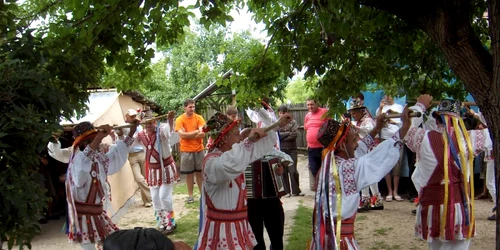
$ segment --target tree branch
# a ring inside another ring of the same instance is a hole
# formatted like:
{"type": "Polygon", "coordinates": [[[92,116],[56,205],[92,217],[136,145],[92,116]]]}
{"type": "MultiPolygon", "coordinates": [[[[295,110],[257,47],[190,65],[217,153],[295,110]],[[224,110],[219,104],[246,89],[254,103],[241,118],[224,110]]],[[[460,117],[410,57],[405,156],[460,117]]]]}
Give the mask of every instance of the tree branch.
{"type": "MultiPolygon", "coordinates": [[[[493,72],[493,78],[492,93],[500,93],[500,0],[488,0],[488,16],[490,33],[491,45],[492,54],[496,56],[493,60],[492,70],[493,72]]],[[[500,233],[500,225],[497,225],[497,233],[500,233]]],[[[500,103],[494,103],[493,105],[500,106],[500,103]]]]}
{"type": "Polygon", "coordinates": [[[51,8],[56,5],[63,2],[63,0],[58,0],[51,3],[50,3],[45,6],[39,11],[28,16],[23,17],[19,20],[22,22],[26,21],[27,19],[31,19],[31,22],[26,26],[28,26],[33,22],[34,18],[46,12],[51,8]]]}
{"type": "MultiPolygon", "coordinates": [[[[275,29],[275,30],[271,36],[267,44],[262,57],[261,64],[262,64],[272,41],[275,36],[280,29],[279,27],[275,29]]],[[[283,23],[286,23],[287,20],[290,19],[290,18],[292,14],[289,14],[284,18],[280,20],[278,24],[282,26],[283,23]]],[[[308,1],[304,1],[300,10],[298,13],[299,17],[304,10],[306,6],[306,2],[308,1]]]]}
{"type": "Polygon", "coordinates": [[[359,3],[374,8],[383,10],[395,15],[409,23],[414,24],[421,29],[436,43],[443,53],[450,67],[460,79],[464,82],[467,89],[474,97],[480,105],[489,105],[489,95],[496,92],[489,91],[490,85],[493,81],[493,57],[487,50],[473,31],[470,18],[471,8],[470,0],[429,0],[419,1],[375,0],[360,0],[359,3]]]}

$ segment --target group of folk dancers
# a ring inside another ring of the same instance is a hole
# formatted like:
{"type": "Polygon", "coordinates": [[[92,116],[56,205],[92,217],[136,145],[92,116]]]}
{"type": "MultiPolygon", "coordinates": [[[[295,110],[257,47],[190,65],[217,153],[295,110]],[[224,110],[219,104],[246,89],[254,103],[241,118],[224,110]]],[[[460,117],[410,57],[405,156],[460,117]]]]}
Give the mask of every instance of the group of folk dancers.
{"type": "MultiPolygon", "coordinates": [[[[443,100],[433,115],[434,119],[424,122],[422,117],[409,117],[410,111],[423,113],[431,106],[432,97],[428,95],[421,95],[414,106],[405,108],[401,114],[402,125],[396,133],[376,146],[374,139],[388,122],[384,114],[378,115],[371,131],[362,131],[347,120],[340,121],[326,120],[318,134],[318,139],[323,145],[322,166],[318,174],[310,249],[359,249],[354,236],[354,221],[360,202],[359,191],[381,180],[394,166],[400,155],[401,148],[406,144],[417,156],[416,168],[412,179],[419,193],[415,232],[418,237],[427,241],[430,249],[467,249],[475,232],[474,204],[471,196],[473,172],[471,158],[483,151],[491,152],[492,143],[487,129],[467,131],[460,117],[461,102],[452,100],[443,100]]],[[[277,119],[268,105],[264,104],[264,108],[248,115],[258,117],[260,126],[240,133],[239,124],[241,119],[231,119],[226,115],[218,112],[210,118],[200,132],[209,135],[211,142],[203,162],[202,176],[201,221],[198,241],[194,249],[265,249],[261,227],[266,226],[270,235],[272,249],[284,249],[282,240],[284,217],[279,195],[263,202],[247,199],[248,184],[245,179],[245,172],[250,164],[270,154],[281,158],[277,173],[291,163],[291,159],[277,150],[277,128],[271,126],[273,122],[281,128],[293,119],[289,113],[277,119]],[[277,221],[278,228],[267,227],[277,221]]],[[[93,249],[100,246],[107,236],[118,229],[106,214],[105,201],[109,195],[109,187],[105,176],[118,172],[127,160],[128,150],[134,143],[141,143],[146,149],[146,159],[148,163],[147,179],[150,186],[154,209],[159,217],[161,230],[167,233],[176,228],[172,205],[172,187],[177,177],[176,168],[171,156],[170,147],[179,140],[173,128],[173,113],[169,113],[167,124],[160,124],[153,120],[147,123],[144,131],[136,133],[137,121],[132,121],[133,125],[126,136],[121,136],[106,154],[98,149],[103,138],[113,133],[112,128],[106,125],[96,129],[88,122],[79,123],[73,130],[75,141],[69,149],[61,149],[59,141],[49,143],[49,150],[54,158],[69,163],[66,181],[69,219],[68,236],[70,241],[82,244],[83,249],[93,249]]]]}

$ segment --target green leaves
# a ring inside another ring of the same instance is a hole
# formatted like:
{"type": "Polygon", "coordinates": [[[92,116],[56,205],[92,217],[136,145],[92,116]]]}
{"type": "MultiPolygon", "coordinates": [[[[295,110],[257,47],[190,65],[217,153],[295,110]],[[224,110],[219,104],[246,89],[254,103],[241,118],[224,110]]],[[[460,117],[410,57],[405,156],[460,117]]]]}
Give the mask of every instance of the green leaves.
{"type": "Polygon", "coordinates": [[[54,36],[44,36],[31,30],[17,26],[18,22],[12,22],[7,29],[20,32],[15,36],[5,36],[0,44],[0,85],[4,89],[0,94],[1,105],[0,110],[4,115],[0,117],[0,208],[0,237],[4,240],[8,239],[8,248],[12,248],[14,244],[22,248],[26,246],[30,247],[30,242],[36,234],[40,233],[40,229],[37,224],[38,217],[47,203],[43,189],[39,188],[40,178],[37,170],[40,163],[39,154],[45,147],[52,131],[60,128],[59,123],[61,117],[69,118],[76,112],[81,114],[84,109],[84,104],[87,98],[86,87],[97,82],[99,69],[102,65],[102,58],[90,50],[77,46],[68,46],[70,41],[55,41],[54,36]]]}

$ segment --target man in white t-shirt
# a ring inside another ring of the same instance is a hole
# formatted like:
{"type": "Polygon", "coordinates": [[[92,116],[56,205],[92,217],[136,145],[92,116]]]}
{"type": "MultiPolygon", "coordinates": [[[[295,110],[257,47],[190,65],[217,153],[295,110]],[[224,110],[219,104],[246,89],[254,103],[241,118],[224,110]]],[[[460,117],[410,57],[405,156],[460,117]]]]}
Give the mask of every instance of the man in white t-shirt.
{"type": "MultiPolygon", "coordinates": [[[[389,202],[393,200],[393,198],[398,201],[403,201],[403,199],[399,196],[398,191],[398,187],[400,178],[401,166],[401,156],[400,159],[396,164],[391,172],[385,176],[385,178],[388,190],[388,194],[386,197],[386,201],[389,202]],[[392,182],[391,174],[394,180],[394,187],[393,189],[392,182]]],[[[383,113],[389,113],[393,112],[402,113],[404,108],[402,105],[395,103],[393,97],[388,95],[385,95],[381,102],[379,107],[376,112],[377,116],[383,113]]],[[[380,140],[383,141],[391,137],[397,131],[398,131],[402,124],[401,118],[391,118],[382,129],[380,133],[380,140]]],[[[404,151],[401,149],[401,153],[404,151]]]]}

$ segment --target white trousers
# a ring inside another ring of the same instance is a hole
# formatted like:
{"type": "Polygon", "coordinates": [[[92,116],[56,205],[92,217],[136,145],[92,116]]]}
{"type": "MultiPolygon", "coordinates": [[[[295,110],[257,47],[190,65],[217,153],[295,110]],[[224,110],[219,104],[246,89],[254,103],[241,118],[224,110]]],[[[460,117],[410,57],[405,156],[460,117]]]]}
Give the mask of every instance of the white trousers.
{"type": "Polygon", "coordinates": [[[466,240],[445,241],[438,238],[434,238],[432,243],[428,243],[428,245],[430,250],[465,250],[469,249],[470,241],[470,239],[466,240]]]}
{"type": "Polygon", "coordinates": [[[485,161],[487,162],[486,175],[486,186],[495,204],[496,204],[496,197],[495,178],[495,170],[494,161],[485,161]]]}
{"type": "Polygon", "coordinates": [[[363,189],[362,190],[362,196],[363,198],[368,197],[370,197],[370,189],[371,191],[373,196],[379,195],[380,194],[378,186],[378,183],[375,183],[371,185],[370,186],[363,189]]]}
{"type": "Polygon", "coordinates": [[[153,206],[155,211],[160,211],[164,210],[167,212],[169,212],[173,210],[173,197],[172,199],[173,184],[163,184],[159,187],[150,187],[151,194],[153,206]]]}

